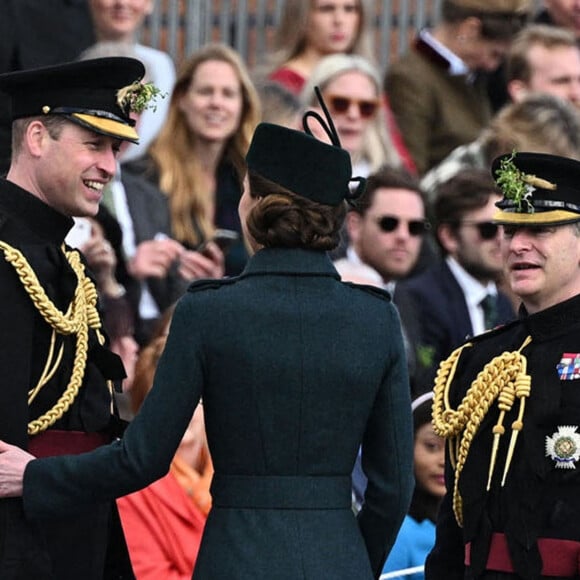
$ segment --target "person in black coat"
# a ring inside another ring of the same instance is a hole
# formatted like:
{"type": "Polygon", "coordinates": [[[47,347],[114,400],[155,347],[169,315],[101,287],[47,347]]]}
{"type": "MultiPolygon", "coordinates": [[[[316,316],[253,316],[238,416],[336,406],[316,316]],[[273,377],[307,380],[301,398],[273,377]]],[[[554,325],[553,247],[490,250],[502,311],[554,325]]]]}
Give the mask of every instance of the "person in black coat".
{"type": "Polygon", "coordinates": [[[28,453],[0,444],[0,488],[4,495],[24,493],[25,514],[32,519],[49,517],[56,512],[77,510],[115,495],[124,495],[164,475],[201,396],[203,404],[209,447],[216,472],[211,487],[213,501],[193,576],[198,580],[224,578],[247,580],[289,580],[330,578],[344,580],[377,578],[410,503],[413,484],[410,397],[403,342],[398,316],[388,294],[380,289],[342,283],[326,252],[336,246],[345,213],[344,200],[350,197],[351,166],[349,154],[341,148],[332,126],[326,128],[335,145],[327,145],[308,134],[262,123],[255,132],[247,157],[249,184],[240,202],[240,217],[255,252],[240,277],[195,282],[177,306],[152,390],[120,441],[84,456],[32,460],[28,453]],[[364,507],[356,518],[351,509],[350,473],[362,442],[362,465],[368,478],[364,507]]]}
{"type": "MultiPolygon", "coordinates": [[[[135,59],[99,60],[0,75],[0,88],[11,100],[15,149],[7,178],[0,180],[0,316],[4,324],[0,339],[0,437],[39,457],[78,453],[106,444],[119,434],[118,421],[114,413],[112,383],[125,377],[120,359],[106,348],[95,285],[79,252],[63,243],[74,222],[71,216],[94,216],[97,212],[103,186],[113,177],[120,140],[137,140],[129,115],[133,98],[141,95],[139,80],[144,74],[143,65],[135,59]],[[126,100],[116,93],[125,87],[126,100]]],[[[0,577],[4,580],[26,579],[103,580],[112,502],[97,502],[82,513],[56,514],[44,521],[30,522],[25,518],[21,499],[1,499],[0,504],[0,577]]]]}
{"type": "Polygon", "coordinates": [[[426,562],[426,580],[578,578],[579,570],[580,536],[578,491],[580,484],[580,389],[580,162],[546,154],[518,153],[501,157],[493,163],[494,176],[504,192],[493,221],[504,226],[503,257],[507,280],[522,302],[519,320],[474,338],[456,349],[441,366],[434,387],[433,422],[436,433],[447,438],[446,477],[447,493],[440,508],[435,545],[426,562]]]}

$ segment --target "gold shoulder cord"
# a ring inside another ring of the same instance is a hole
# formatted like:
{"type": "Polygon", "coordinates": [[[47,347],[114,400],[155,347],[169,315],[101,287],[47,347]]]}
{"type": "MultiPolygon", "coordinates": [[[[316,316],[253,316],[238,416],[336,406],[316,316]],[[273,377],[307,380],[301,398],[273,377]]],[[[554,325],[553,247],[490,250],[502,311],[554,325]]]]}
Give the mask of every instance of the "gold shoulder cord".
{"type": "Polygon", "coordinates": [[[92,281],[87,277],[78,251],[67,251],[63,244],[61,249],[77,277],[78,282],[73,299],[65,313],[61,312],[47,296],[35,273],[21,252],[0,240],[0,249],[4,254],[6,261],[13,265],[25,289],[35,306],[52,330],[51,342],[45,366],[37,385],[28,392],[28,404],[30,405],[42,388],[52,377],[58,368],[63,354],[64,346],[62,344],[55,358],[56,335],[76,335],[76,348],[70,380],[65,390],[53,407],[37,419],[28,424],[28,435],[35,435],[49,428],[66,413],[76,398],[83,381],[87,359],[89,327],[95,329],[100,344],[104,344],[104,337],[100,331],[101,323],[96,307],[97,299],[97,291],[92,281]]]}
{"type": "Polygon", "coordinates": [[[520,401],[518,417],[512,424],[512,432],[501,484],[503,486],[507,477],[519,431],[523,429],[523,418],[526,398],[530,395],[531,377],[526,374],[527,360],[520,352],[532,341],[529,335],[517,351],[503,353],[486,364],[476,377],[456,410],[451,409],[449,401],[449,391],[461,353],[464,349],[473,346],[468,343],[455,350],[448,358],[440,364],[435,381],[432,422],[436,433],[447,439],[450,462],[455,472],[455,480],[453,494],[453,508],[459,527],[463,526],[462,499],[459,493],[458,482],[472,442],[478,428],[493,403],[497,398],[500,411],[497,423],[493,429],[494,436],[488,475],[487,490],[489,491],[495,466],[500,436],[505,433],[503,422],[506,413],[511,410],[517,397],[520,401]]]}

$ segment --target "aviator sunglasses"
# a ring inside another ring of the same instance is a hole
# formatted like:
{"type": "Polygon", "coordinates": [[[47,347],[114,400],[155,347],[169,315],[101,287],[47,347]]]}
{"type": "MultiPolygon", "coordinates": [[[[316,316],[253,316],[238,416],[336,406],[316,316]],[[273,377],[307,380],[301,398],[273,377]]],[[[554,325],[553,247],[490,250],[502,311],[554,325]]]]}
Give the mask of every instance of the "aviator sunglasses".
{"type": "Polygon", "coordinates": [[[479,235],[483,240],[489,240],[493,239],[498,235],[499,225],[489,221],[483,221],[479,222],[475,221],[462,221],[461,224],[473,226],[477,228],[479,235]]]}
{"type": "Polygon", "coordinates": [[[377,219],[378,226],[382,231],[387,233],[395,231],[399,226],[401,222],[406,223],[408,228],[409,234],[412,236],[419,236],[423,235],[430,230],[430,223],[425,220],[402,220],[399,218],[392,216],[383,216],[377,219]]]}
{"type": "Polygon", "coordinates": [[[325,101],[329,104],[331,109],[336,113],[344,114],[349,110],[352,104],[357,104],[361,118],[368,119],[374,115],[378,107],[379,102],[377,100],[355,99],[349,97],[334,95],[325,95],[325,101]]]}

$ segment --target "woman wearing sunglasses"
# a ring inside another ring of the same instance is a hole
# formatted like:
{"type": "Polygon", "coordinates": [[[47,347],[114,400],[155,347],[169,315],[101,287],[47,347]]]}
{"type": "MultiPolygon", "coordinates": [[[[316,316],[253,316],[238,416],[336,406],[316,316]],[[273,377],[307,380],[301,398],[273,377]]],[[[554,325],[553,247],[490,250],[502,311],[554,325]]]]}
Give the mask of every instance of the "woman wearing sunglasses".
{"type": "Polygon", "coordinates": [[[372,63],[363,57],[355,55],[338,54],[324,57],[314,69],[301,94],[302,104],[307,109],[317,107],[314,87],[319,87],[326,102],[340,138],[342,146],[349,152],[355,171],[359,175],[368,176],[384,164],[396,167],[401,166],[401,159],[387,130],[381,90],[380,76],[372,63]]]}

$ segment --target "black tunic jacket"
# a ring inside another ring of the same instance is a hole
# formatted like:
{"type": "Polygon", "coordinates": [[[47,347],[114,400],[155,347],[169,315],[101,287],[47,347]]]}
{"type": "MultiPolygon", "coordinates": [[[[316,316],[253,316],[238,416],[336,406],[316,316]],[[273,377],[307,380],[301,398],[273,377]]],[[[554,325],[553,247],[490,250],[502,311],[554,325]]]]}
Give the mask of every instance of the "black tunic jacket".
{"type": "MultiPolygon", "coordinates": [[[[75,336],[56,336],[56,351],[64,344],[62,360],[53,376],[29,406],[28,393],[37,383],[47,360],[52,330],[37,310],[13,267],[0,251],[0,317],[2,328],[0,335],[0,439],[26,449],[28,445],[27,424],[53,407],[68,385],[75,352],[75,336]]],[[[107,501],[79,516],[55,518],[33,527],[22,516],[21,500],[0,500],[0,578],[7,580],[15,578],[40,578],[77,579],[102,578],[110,505],[107,501]]],[[[75,291],[77,280],[60,247],[66,234],[72,225],[72,219],[57,212],[37,198],[8,181],[0,180],[0,240],[21,251],[33,269],[42,287],[59,310],[66,311],[75,291]]],[[[94,331],[90,331],[88,357],[84,379],[78,395],[68,411],[52,428],[66,431],[103,432],[111,425],[111,397],[105,378],[117,378],[122,368],[118,357],[99,345],[94,331]]]]}
{"type": "Polygon", "coordinates": [[[529,580],[541,578],[542,560],[536,544],[539,537],[580,541],[580,463],[572,462],[572,468],[564,468],[547,452],[546,443],[563,426],[580,427],[580,379],[558,370],[564,354],[580,353],[580,295],[557,305],[533,315],[525,316],[507,326],[472,340],[473,346],[463,351],[451,386],[450,403],[455,410],[474,379],[488,362],[505,351],[517,351],[529,335],[532,342],[521,351],[527,360],[527,372],[531,377],[531,392],[525,406],[522,431],[519,435],[505,484],[501,484],[512,427],[519,409],[518,399],[503,421],[506,432],[501,438],[490,492],[486,491],[494,427],[499,415],[497,399],[492,405],[477,430],[460,478],[459,488],[463,502],[464,528],[459,528],[453,514],[451,500],[454,481],[454,473],[447,459],[446,476],[448,493],[443,503],[439,517],[436,544],[427,561],[426,578],[452,580],[480,577],[484,572],[491,534],[497,531],[506,535],[513,566],[519,577],[529,580]],[[464,544],[471,542],[471,566],[466,570],[464,566],[464,544]]]}

